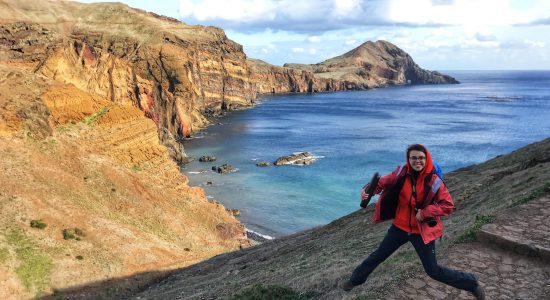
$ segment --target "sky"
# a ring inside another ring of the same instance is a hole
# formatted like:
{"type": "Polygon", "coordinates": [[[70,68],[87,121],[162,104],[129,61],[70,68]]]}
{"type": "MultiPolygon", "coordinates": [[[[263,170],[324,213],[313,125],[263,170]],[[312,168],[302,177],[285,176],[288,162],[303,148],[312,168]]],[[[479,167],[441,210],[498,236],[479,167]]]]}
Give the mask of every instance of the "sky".
{"type": "MultiPolygon", "coordinates": [[[[118,0],[131,6],[176,18],[190,25],[212,25],[224,29],[228,37],[242,45],[248,57],[260,59],[272,64],[297,63],[313,64],[343,54],[367,41],[385,40],[391,42],[411,55],[415,62],[424,68],[432,70],[530,70],[539,69],[550,70],[550,0],[544,0],[166,0],[162,1],[144,0],[118,0]]],[[[102,2],[90,0],[80,0],[79,2],[102,2]]]]}

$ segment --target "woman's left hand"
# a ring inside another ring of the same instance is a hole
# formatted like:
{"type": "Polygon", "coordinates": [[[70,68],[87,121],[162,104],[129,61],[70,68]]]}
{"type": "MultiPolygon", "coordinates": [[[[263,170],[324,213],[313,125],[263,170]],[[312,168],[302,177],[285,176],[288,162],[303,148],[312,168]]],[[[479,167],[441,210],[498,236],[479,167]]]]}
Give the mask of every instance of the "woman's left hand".
{"type": "Polygon", "coordinates": [[[419,210],[421,209],[417,210],[416,217],[417,221],[422,222],[423,220],[423,219],[421,215],[421,210],[419,210]]]}

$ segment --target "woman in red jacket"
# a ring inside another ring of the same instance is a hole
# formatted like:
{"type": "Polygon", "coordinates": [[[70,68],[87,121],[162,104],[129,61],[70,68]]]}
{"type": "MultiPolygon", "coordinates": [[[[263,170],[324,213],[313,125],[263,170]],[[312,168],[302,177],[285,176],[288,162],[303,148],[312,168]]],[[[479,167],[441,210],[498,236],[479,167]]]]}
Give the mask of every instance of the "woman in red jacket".
{"type": "MultiPolygon", "coordinates": [[[[440,217],[448,215],[452,212],[454,204],[448,190],[442,181],[435,173],[431,157],[427,148],[419,144],[415,144],[407,147],[407,162],[406,166],[398,168],[390,174],[380,178],[374,194],[383,193],[375,206],[374,222],[378,223],[386,220],[393,219],[393,223],[378,248],[354,270],[349,280],[344,283],[343,289],[347,291],[365,282],[372,271],[402,245],[410,241],[414,247],[426,272],[431,278],[454,287],[469,291],[478,299],[484,299],[484,291],[473,274],[450,269],[437,264],[435,250],[435,240],[443,234],[443,228],[440,217]]],[[[368,198],[365,192],[365,186],[362,190],[362,199],[368,198]]]]}

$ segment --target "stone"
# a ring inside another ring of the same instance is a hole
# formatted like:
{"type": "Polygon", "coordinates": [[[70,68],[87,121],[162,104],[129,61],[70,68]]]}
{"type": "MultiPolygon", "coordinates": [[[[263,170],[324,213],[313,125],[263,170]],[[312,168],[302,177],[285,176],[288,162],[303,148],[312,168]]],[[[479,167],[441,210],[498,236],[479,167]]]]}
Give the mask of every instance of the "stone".
{"type": "Polygon", "coordinates": [[[261,161],[261,162],[256,163],[256,166],[261,167],[266,167],[271,165],[271,163],[265,161],[261,161]]]}
{"type": "Polygon", "coordinates": [[[223,174],[235,172],[238,170],[231,165],[227,164],[224,164],[220,166],[213,166],[212,169],[218,173],[223,174]]]}
{"type": "Polygon", "coordinates": [[[205,155],[207,156],[202,156],[199,158],[199,162],[212,162],[216,160],[216,157],[215,156],[211,156],[205,155]]]}
{"type": "Polygon", "coordinates": [[[273,164],[277,166],[293,164],[296,165],[308,165],[312,163],[317,159],[308,152],[299,152],[301,153],[297,153],[290,155],[279,157],[273,164]]]}

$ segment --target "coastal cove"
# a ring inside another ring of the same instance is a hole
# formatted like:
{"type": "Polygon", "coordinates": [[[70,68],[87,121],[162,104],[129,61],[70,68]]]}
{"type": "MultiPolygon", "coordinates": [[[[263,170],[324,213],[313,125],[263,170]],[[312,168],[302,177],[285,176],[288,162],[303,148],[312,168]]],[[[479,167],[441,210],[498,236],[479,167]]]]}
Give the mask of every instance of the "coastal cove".
{"type": "Polygon", "coordinates": [[[249,229],[262,234],[278,237],[327,223],[359,208],[359,189],[377,171],[386,174],[404,161],[403,151],[408,144],[419,142],[428,146],[434,158],[446,172],[481,162],[546,137],[550,129],[550,71],[445,71],[462,83],[458,85],[414,85],[362,91],[307,94],[268,95],[261,98],[257,106],[247,110],[232,112],[186,142],[184,146],[187,155],[198,159],[182,167],[182,172],[189,177],[190,185],[203,187],[209,197],[241,212],[239,218],[249,229]],[[319,158],[316,162],[308,166],[256,167],[256,161],[275,161],[278,157],[306,150],[319,158]],[[231,164],[239,170],[235,173],[220,175],[210,170],[213,165],[231,164]],[[214,162],[204,163],[197,161],[201,155],[213,155],[218,159],[214,162]]]}

